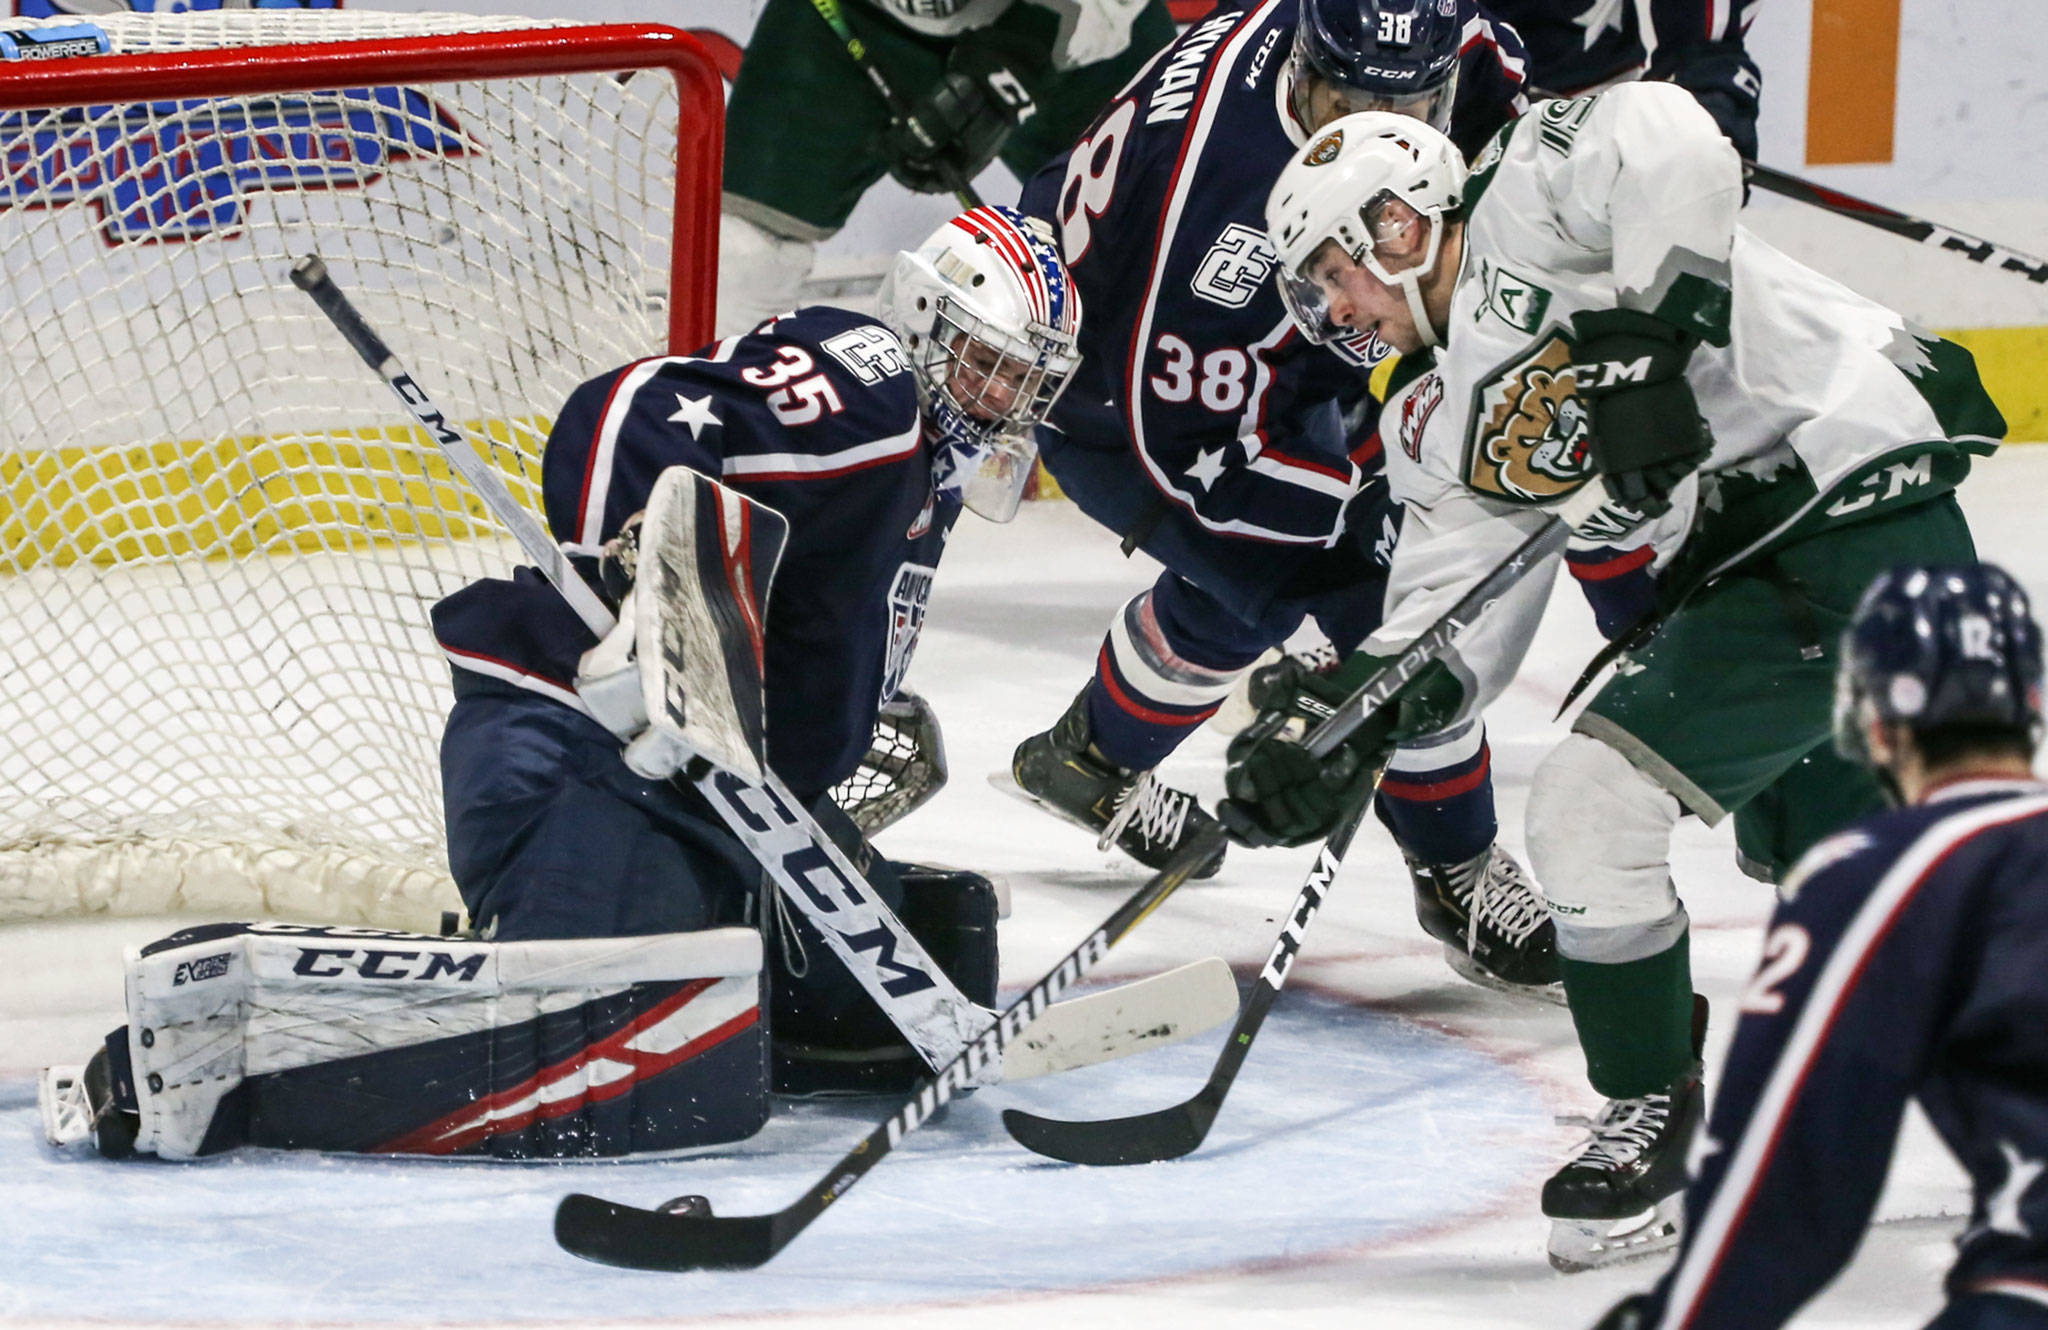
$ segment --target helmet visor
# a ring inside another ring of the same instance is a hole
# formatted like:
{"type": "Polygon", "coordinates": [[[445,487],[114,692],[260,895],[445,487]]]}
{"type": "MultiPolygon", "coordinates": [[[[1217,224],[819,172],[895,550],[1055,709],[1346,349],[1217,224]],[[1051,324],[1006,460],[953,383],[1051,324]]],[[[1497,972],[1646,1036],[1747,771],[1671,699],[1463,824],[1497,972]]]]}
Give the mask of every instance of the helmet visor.
{"type": "Polygon", "coordinates": [[[1349,259],[1335,239],[1325,239],[1296,270],[1280,265],[1276,270],[1276,279],[1284,305],[1303,335],[1311,342],[1323,345],[1354,335],[1350,328],[1335,321],[1331,311],[1336,292],[1335,269],[1349,259]]]}
{"type": "Polygon", "coordinates": [[[1449,78],[1436,87],[1405,95],[1394,95],[1381,91],[1341,84],[1332,85],[1345,114],[1370,111],[1393,112],[1424,122],[1440,132],[1448,133],[1458,84],[1458,70],[1454,64],[1449,78]]]}

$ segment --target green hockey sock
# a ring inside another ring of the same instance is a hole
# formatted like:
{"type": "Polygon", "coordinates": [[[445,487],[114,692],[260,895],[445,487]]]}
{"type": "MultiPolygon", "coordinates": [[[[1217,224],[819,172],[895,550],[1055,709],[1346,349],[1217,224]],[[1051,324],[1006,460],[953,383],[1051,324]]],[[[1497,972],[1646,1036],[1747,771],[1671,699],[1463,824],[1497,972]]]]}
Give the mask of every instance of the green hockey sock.
{"type": "Polygon", "coordinates": [[[1626,963],[1597,963],[1560,957],[1562,980],[1592,1086],[1606,1098],[1635,1098],[1663,1091],[1684,1075],[1694,1061],[1691,1034],[1693,994],[1690,976],[1688,934],[1681,934],[1670,948],[1626,963]]]}

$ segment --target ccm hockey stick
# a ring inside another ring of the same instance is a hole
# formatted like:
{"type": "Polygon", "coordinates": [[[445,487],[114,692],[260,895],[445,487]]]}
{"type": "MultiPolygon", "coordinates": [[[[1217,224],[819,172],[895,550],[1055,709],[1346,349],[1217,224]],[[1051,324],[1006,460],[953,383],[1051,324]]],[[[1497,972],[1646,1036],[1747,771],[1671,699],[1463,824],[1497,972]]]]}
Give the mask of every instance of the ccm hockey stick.
{"type": "MultiPolygon", "coordinates": [[[[1181,1158],[1201,1146],[1298,954],[1308,928],[1332,888],[1343,859],[1372,799],[1370,793],[1336,825],[1321,849],[1277,936],[1256,984],[1204,1086],[1194,1097],[1161,1110],[1113,1119],[1079,1121],[1051,1119],[1013,1109],[1003,1112],[1004,1125],[1015,1140],[1040,1155],[1084,1165],[1138,1164],[1181,1158]]],[[[1437,659],[1489,606],[1564,547],[1574,527],[1590,521],[1608,502],[1604,483],[1595,478],[1562,506],[1558,513],[1482,579],[1410,645],[1334,710],[1303,741],[1316,757],[1326,756],[1433,660],[1437,659]]]]}
{"type": "MultiPolygon", "coordinates": [[[[863,41],[851,31],[837,0],[812,0],[813,6],[839,39],[857,67],[876,89],[893,119],[905,125],[926,149],[938,153],[939,145],[922,123],[917,119],[869,54],[863,41]]],[[[963,208],[971,210],[983,206],[983,201],[971,183],[963,177],[955,166],[941,157],[937,160],[948,187],[963,208]]]]}
{"type": "Polygon", "coordinates": [[[2048,283],[2048,262],[2002,245],[1745,160],[1744,170],[1751,183],[1768,191],[1844,216],[1923,244],[1929,244],[1995,270],[2014,273],[2036,284],[2048,283]]]}
{"type": "MultiPolygon", "coordinates": [[[[762,766],[760,782],[702,761],[687,770],[690,780],[866,990],[934,1069],[958,1060],[994,1015],[962,995],[860,873],[769,768],[762,766]]],[[[1195,964],[1090,998],[1082,1010],[1052,1013],[1047,1027],[1021,1043],[1020,1073],[1042,1074],[1119,1057],[1193,1036],[1235,1012],[1236,994],[1226,966],[1195,964]]],[[[594,634],[602,639],[616,622],[610,610],[569,563],[531,513],[518,505],[491,464],[466,440],[339,289],[318,256],[297,261],[290,274],[390,388],[594,634]]]]}
{"type": "Polygon", "coordinates": [[[1196,835],[1156,874],[937,1074],[921,1082],[899,1108],[860,1141],[790,1205],[769,1214],[720,1217],[703,1208],[692,1214],[672,1209],[643,1210],[579,1193],[566,1196],[557,1209],[554,1228],[557,1243],[573,1254],[597,1262],[637,1269],[675,1271],[755,1268],[771,1259],[887,1155],[903,1137],[920,1128],[958,1091],[972,1084],[978,1068],[998,1061],[1003,1051],[1060,993],[1100,962],[1110,948],[1163,902],[1221,846],[1221,829],[1210,827],[1196,835]]]}

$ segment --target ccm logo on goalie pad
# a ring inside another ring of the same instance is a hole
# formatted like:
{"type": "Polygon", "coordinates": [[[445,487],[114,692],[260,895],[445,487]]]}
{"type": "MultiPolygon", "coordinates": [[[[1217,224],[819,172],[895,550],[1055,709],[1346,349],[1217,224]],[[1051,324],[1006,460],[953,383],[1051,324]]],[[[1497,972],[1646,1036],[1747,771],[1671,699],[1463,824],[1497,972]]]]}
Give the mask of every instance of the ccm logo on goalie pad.
{"type": "Polygon", "coordinates": [[[323,948],[301,948],[292,969],[295,974],[308,977],[339,977],[348,975],[373,980],[431,980],[450,977],[462,982],[474,982],[480,975],[488,955],[481,951],[466,955],[450,952],[323,948]]]}

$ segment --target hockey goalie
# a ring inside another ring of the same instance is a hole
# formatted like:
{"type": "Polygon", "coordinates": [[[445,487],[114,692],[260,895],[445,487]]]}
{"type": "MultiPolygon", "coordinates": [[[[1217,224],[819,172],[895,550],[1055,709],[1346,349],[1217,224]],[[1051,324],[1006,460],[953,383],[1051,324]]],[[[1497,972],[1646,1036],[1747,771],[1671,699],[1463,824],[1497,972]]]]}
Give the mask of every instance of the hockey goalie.
{"type": "Polygon", "coordinates": [[[997,978],[995,890],[982,875],[892,863],[874,852],[830,795],[861,767],[886,705],[910,733],[927,717],[901,691],[945,538],[963,506],[997,522],[1013,516],[1035,456],[1029,433],[1070,376],[1080,308],[1050,241],[1008,209],[982,208],[954,219],[893,268],[880,318],[806,307],[688,355],[641,360],[585,382],[559,412],[543,458],[543,497],[551,533],[618,620],[602,639],[534,568],[473,584],[436,605],[433,626],[451,664],[456,699],[442,741],[449,861],[473,927],[453,938],[261,923],[190,928],[128,957],[128,1019],[83,1068],[45,1074],[44,1121],[53,1141],[92,1139],[103,1154],[190,1158],[240,1146],[529,1158],[637,1155],[736,1141],[762,1126],[770,1094],[901,1091],[985,1025],[997,978]]]}

